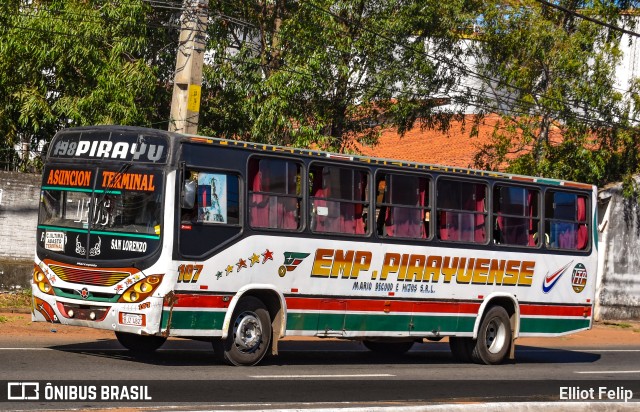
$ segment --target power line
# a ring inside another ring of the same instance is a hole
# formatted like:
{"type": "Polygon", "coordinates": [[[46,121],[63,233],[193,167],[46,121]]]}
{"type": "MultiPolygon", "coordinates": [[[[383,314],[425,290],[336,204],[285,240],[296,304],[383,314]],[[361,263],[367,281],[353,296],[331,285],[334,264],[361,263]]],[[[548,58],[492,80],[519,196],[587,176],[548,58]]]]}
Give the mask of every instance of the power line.
{"type": "MultiPolygon", "coordinates": [[[[400,43],[385,35],[370,29],[364,26],[360,26],[361,29],[392,44],[414,53],[422,54],[430,58],[445,64],[477,79],[485,81],[497,83],[498,85],[517,90],[523,93],[530,94],[539,98],[543,98],[564,105],[570,104],[575,109],[580,109],[586,112],[597,111],[577,104],[576,102],[565,101],[556,99],[555,98],[539,94],[491,77],[468,69],[467,67],[461,67],[447,60],[445,60],[436,55],[421,51],[405,44],[400,43]]],[[[304,4],[316,9],[337,19],[351,25],[351,21],[319,6],[310,1],[304,0],[299,0],[304,4]]],[[[640,120],[635,118],[626,118],[626,120],[634,121],[640,123],[640,120]]],[[[519,102],[517,99],[513,101],[519,102]]]]}
{"type": "Polygon", "coordinates": [[[628,30],[614,25],[591,17],[584,15],[557,4],[552,3],[545,0],[534,0],[542,4],[556,9],[572,15],[581,19],[586,20],[598,25],[636,37],[640,37],[640,33],[628,30]]]}
{"type": "MultiPolygon", "coordinates": [[[[532,115],[536,115],[540,116],[545,114],[532,112],[525,109],[521,110],[505,107],[503,105],[513,104],[522,102],[516,98],[507,95],[499,96],[494,93],[493,96],[487,96],[488,99],[497,102],[494,106],[478,101],[466,104],[495,112],[497,111],[515,116],[532,115]]],[[[588,113],[593,111],[597,113],[597,109],[585,108],[574,102],[567,101],[562,103],[568,105],[573,105],[574,108],[579,108],[585,112],[584,114],[573,112],[573,117],[578,120],[582,121],[586,124],[601,124],[612,127],[621,127],[626,129],[630,128],[623,125],[611,123],[605,120],[593,119],[588,117],[588,113]]],[[[318,78],[312,74],[294,70],[284,61],[280,63],[279,70],[296,74],[303,76],[311,80],[318,78]]],[[[392,89],[384,89],[393,93],[400,92],[418,99],[423,99],[423,96],[410,91],[404,91],[392,89]]],[[[468,85],[463,87],[468,91],[477,92],[482,94],[482,96],[486,96],[484,89],[479,89],[468,85]]],[[[261,50],[259,44],[249,42],[245,42],[252,49],[259,53],[261,50]]],[[[240,63],[247,64],[248,62],[221,56],[217,57],[235,63],[240,63]]],[[[458,97],[445,96],[452,100],[451,104],[459,104],[458,97]]],[[[259,62],[248,63],[257,67],[262,66],[259,62]]],[[[346,53],[337,46],[335,50],[342,53],[346,53]]],[[[352,87],[353,90],[362,90],[358,87],[352,87]]],[[[627,120],[638,121],[638,119],[630,118],[627,120]]],[[[536,107],[532,103],[531,108],[536,107]]]]}

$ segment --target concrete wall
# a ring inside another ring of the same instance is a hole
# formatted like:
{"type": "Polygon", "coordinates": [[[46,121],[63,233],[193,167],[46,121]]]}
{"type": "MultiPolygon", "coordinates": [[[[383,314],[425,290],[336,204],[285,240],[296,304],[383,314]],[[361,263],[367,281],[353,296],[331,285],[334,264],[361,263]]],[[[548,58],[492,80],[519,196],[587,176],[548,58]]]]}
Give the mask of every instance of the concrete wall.
{"type": "Polygon", "coordinates": [[[599,232],[599,267],[595,314],[596,320],[615,319],[640,319],[640,206],[636,200],[626,200],[622,195],[622,186],[618,184],[601,190],[599,194],[600,203],[599,212],[600,219],[599,232]]]}
{"type": "Polygon", "coordinates": [[[16,286],[28,287],[33,266],[33,258],[35,253],[37,216],[40,192],[41,175],[1,171],[0,176],[0,289],[12,288],[16,286]]]}

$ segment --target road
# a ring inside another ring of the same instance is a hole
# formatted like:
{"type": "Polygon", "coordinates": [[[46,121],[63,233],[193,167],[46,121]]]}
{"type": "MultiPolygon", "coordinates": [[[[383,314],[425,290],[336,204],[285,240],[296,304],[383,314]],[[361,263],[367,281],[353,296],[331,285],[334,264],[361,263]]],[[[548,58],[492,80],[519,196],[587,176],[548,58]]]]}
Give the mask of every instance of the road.
{"type": "Polygon", "coordinates": [[[150,407],[164,405],[218,409],[222,406],[240,409],[289,405],[386,405],[414,405],[426,402],[454,402],[615,400],[620,401],[631,394],[632,402],[640,399],[640,330],[628,331],[625,339],[614,336],[608,340],[596,329],[566,338],[520,340],[516,347],[516,361],[498,367],[458,363],[453,359],[445,342],[417,344],[408,354],[400,357],[385,357],[369,352],[360,343],[337,341],[303,341],[295,339],[281,342],[279,356],[267,358],[261,366],[240,368],[223,365],[216,361],[208,343],[171,338],[155,355],[135,358],[120,346],[111,334],[82,333],[83,329],[76,329],[68,336],[52,327],[47,335],[15,333],[0,335],[1,395],[12,382],[39,382],[41,400],[0,404],[0,409],[76,408],[95,404],[89,398],[83,402],[49,402],[53,397],[42,398],[47,382],[60,389],[57,396],[68,399],[68,387],[92,388],[98,401],[103,386],[115,386],[115,399],[136,400],[129,392],[123,399],[122,391],[132,392],[133,386],[147,388],[139,391],[150,399],[134,403],[97,402],[100,407],[127,405],[150,407]]]}

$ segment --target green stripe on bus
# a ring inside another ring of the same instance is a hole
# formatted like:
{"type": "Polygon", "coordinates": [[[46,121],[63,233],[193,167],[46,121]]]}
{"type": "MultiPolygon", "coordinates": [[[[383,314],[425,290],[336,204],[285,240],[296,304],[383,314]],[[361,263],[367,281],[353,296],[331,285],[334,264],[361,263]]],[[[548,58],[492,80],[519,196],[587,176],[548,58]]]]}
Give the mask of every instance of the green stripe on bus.
{"type": "Polygon", "coordinates": [[[552,180],[541,178],[536,178],[536,182],[538,183],[551,185],[560,186],[561,184],[561,182],[560,181],[552,180]]]}
{"type": "Polygon", "coordinates": [[[110,232],[104,231],[97,231],[93,230],[92,229],[91,234],[96,235],[103,235],[123,237],[142,238],[150,239],[155,240],[159,240],[161,236],[155,235],[134,234],[132,233],[110,232]]]}
{"type": "MultiPolygon", "coordinates": [[[[382,314],[364,314],[308,313],[290,312],[287,317],[287,330],[323,331],[327,330],[336,331],[378,331],[401,332],[429,332],[434,331],[449,332],[472,332],[476,317],[436,316],[421,316],[382,314]]],[[[217,312],[193,310],[194,311],[176,311],[172,312],[171,329],[179,329],[209,330],[222,328],[225,312],[217,312]]],[[[590,320],[586,319],[521,318],[520,333],[546,333],[553,334],[573,331],[588,328],[590,320]]],[[[164,310],[162,320],[162,328],[166,329],[168,325],[169,311],[164,310]]]]}
{"type": "Polygon", "coordinates": [[[81,233],[85,234],[89,232],[88,231],[87,229],[79,229],[64,227],[51,226],[43,225],[38,225],[38,229],[53,230],[81,233]]]}
{"type": "Polygon", "coordinates": [[[552,334],[568,332],[588,328],[589,326],[589,319],[569,319],[547,318],[521,318],[520,333],[547,333],[552,334]]]}
{"type": "Polygon", "coordinates": [[[103,302],[116,303],[121,296],[122,295],[115,295],[110,298],[104,297],[94,296],[91,292],[87,298],[82,298],[82,296],[78,294],[72,293],[68,293],[58,287],[54,287],[54,292],[56,296],[59,296],[72,299],[76,299],[82,302],[90,301],[95,302],[103,302]]]}
{"type": "MultiPolygon", "coordinates": [[[[41,189],[44,190],[60,191],[83,192],[87,192],[104,193],[106,190],[98,189],[94,190],[89,188],[89,189],[73,187],[59,186],[42,186],[41,189]]],[[[108,194],[112,194],[119,195],[123,193],[119,190],[115,190],[107,189],[106,192],[108,194]]]]}
{"type": "MultiPolygon", "coordinates": [[[[100,235],[105,235],[117,237],[145,238],[146,239],[159,240],[161,236],[155,235],[151,235],[139,234],[105,231],[95,231],[95,230],[91,232],[91,234],[100,235]]],[[[38,225],[38,229],[51,230],[55,230],[73,232],[82,233],[84,234],[88,233],[88,229],[79,229],[63,227],[52,226],[42,225],[38,225]]]]}
{"type": "MultiPolygon", "coordinates": [[[[192,311],[172,311],[170,329],[197,329],[201,330],[220,329],[222,328],[225,312],[221,312],[201,311],[196,310],[192,311]]],[[[164,309],[160,328],[167,329],[169,317],[169,311],[164,309]]]]}
{"type": "Polygon", "coordinates": [[[322,331],[326,330],[343,331],[379,331],[402,332],[427,332],[436,331],[459,332],[472,332],[475,321],[474,317],[440,316],[422,316],[383,314],[343,314],[329,313],[331,314],[289,312],[287,318],[287,330],[293,330],[322,331]]]}

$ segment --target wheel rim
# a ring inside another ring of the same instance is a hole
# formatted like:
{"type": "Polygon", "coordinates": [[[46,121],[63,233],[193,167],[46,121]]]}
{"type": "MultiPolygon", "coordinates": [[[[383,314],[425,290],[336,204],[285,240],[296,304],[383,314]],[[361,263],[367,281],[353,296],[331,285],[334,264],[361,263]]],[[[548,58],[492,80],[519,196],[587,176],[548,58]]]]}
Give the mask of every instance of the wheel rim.
{"type": "Polygon", "coordinates": [[[252,312],[243,312],[236,320],[234,327],[234,342],[240,351],[245,352],[253,352],[258,348],[262,340],[262,327],[258,316],[252,312]]]}
{"type": "Polygon", "coordinates": [[[487,326],[485,335],[486,339],[486,346],[489,352],[494,354],[500,352],[505,345],[506,337],[506,328],[505,324],[497,319],[492,319],[487,326]]]}

